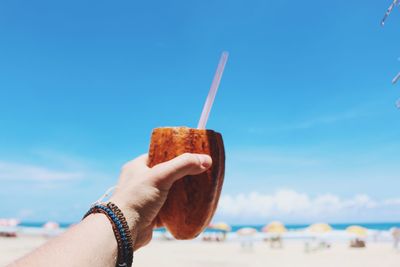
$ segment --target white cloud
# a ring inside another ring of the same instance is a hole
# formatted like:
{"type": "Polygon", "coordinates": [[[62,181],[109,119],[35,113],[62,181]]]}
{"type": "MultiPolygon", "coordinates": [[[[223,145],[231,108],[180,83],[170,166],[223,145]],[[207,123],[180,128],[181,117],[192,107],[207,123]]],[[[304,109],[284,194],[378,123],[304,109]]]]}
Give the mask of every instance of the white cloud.
{"type": "Polygon", "coordinates": [[[61,180],[65,180],[78,179],[84,177],[82,172],[69,171],[57,170],[42,166],[30,164],[26,164],[10,162],[0,161],[0,181],[11,180],[15,181],[18,180],[25,180],[44,181],[61,180]]]}
{"type": "Polygon", "coordinates": [[[26,154],[23,161],[12,161],[0,158],[0,181],[29,181],[42,182],[41,185],[54,186],[56,181],[74,181],[82,179],[95,179],[97,180],[109,178],[109,174],[106,173],[100,164],[92,159],[67,154],[57,151],[46,149],[38,149],[26,154]]]}
{"type": "Polygon", "coordinates": [[[384,204],[387,205],[396,205],[400,206],[400,198],[396,198],[392,199],[388,199],[384,201],[384,204]]]}
{"type": "MultiPolygon", "coordinates": [[[[386,214],[385,211],[400,210],[400,199],[376,200],[367,195],[358,195],[348,198],[343,198],[339,196],[331,194],[325,194],[312,197],[312,196],[289,189],[277,190],[272,194],[264,194],[256,192],[245,194],[230,195],[228,194],[222,195],[219,204],[217,215],[220,219],[224,219],[236,222],[259,222],[271,219],[276,219],[299,222],[320,220],[333,221],[342,221],[377,220],[381,222],[382,218],[374,218],[386,214]]],[[[393,211],[388,213],[393,215],[393,211]]]]}

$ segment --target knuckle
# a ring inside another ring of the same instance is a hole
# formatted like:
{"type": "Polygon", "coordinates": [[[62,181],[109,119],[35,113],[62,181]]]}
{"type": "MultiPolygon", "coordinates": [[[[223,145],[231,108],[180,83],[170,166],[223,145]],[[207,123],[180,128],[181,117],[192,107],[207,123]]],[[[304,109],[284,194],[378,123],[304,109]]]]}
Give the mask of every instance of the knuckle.
{"type": "Polygon", "coordinates": [[[192,154],[188,153],[184,153],[182,156],[182,161],[184,165],[189,166],[195,167],[195,166],[199,165],[199,161],[198,157],[192,154]]]}

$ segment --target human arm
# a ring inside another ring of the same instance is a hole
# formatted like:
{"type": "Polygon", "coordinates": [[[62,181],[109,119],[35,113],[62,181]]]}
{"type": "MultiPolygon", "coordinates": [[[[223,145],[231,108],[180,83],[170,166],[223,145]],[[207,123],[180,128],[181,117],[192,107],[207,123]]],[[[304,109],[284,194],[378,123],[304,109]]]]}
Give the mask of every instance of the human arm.
{"type": "MultiPolygon", "coordinates": [[[[124,165],[115,191],[110,200],[120,208],[126,217],[132,236],[135,250],[147,244],[151,239],[155,219],[167,197],[170,188],[175,181],[187,175],[199,174],[207,170],[211,165],[211,159],[208,155],[184,154],[176,158],[151,168],[147,168],[147,155],[143,155],[124,165]]],[[[51,240],[36,250],[12,264],[9,267],[32,266],[47,266],[51,265],[58,266],[115,266],[117,253],[117,243],[113,233],[111,225],[106,216],[102,214],[92,214],[60,236],[51,240]]]]}

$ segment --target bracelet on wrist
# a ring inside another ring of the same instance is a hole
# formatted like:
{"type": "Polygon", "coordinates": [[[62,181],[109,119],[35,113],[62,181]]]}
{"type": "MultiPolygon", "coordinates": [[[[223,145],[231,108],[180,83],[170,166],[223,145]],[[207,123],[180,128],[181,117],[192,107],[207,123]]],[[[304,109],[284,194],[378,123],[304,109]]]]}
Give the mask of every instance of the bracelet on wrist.
{"type": "Polygon", "coordinates": [[[101,213],[105,215],[109,220],[111,222],[113,231],[118,245],[118,250],[116,266],[131,266],[133,259],[133,242],[131,233],[127,222],[125,217],[120,209],[112,202],[108,202],[107,204],[98,203],[92,206],[89,210],[84,216],[83,219],[90,215],[94,213],[101,213]]]}

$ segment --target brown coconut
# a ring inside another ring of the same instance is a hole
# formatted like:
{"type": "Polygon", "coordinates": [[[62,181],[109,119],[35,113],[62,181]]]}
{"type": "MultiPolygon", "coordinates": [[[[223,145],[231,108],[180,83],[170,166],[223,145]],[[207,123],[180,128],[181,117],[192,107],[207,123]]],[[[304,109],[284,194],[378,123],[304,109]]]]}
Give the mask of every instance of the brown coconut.
{"type": "Polygon", "coordinates": [[[224,178],[225,162],[225,156],[223,140],[221,134],[211,130],[194,129],[186,127],[167,127],[163,128],[157,128],[153,130],[149,152],[148,166],[152,167],[158,164],[172,159],[184,153],[192,153],[207,154],[212,157],[212,167],[202,174],[186,176],[174,183],[169,193],[166,201],[159,213],[156,223],[166,227],[176,239],[192,239],[199,235],[209,224],[216,210],[222,187],[224,178]]]}

